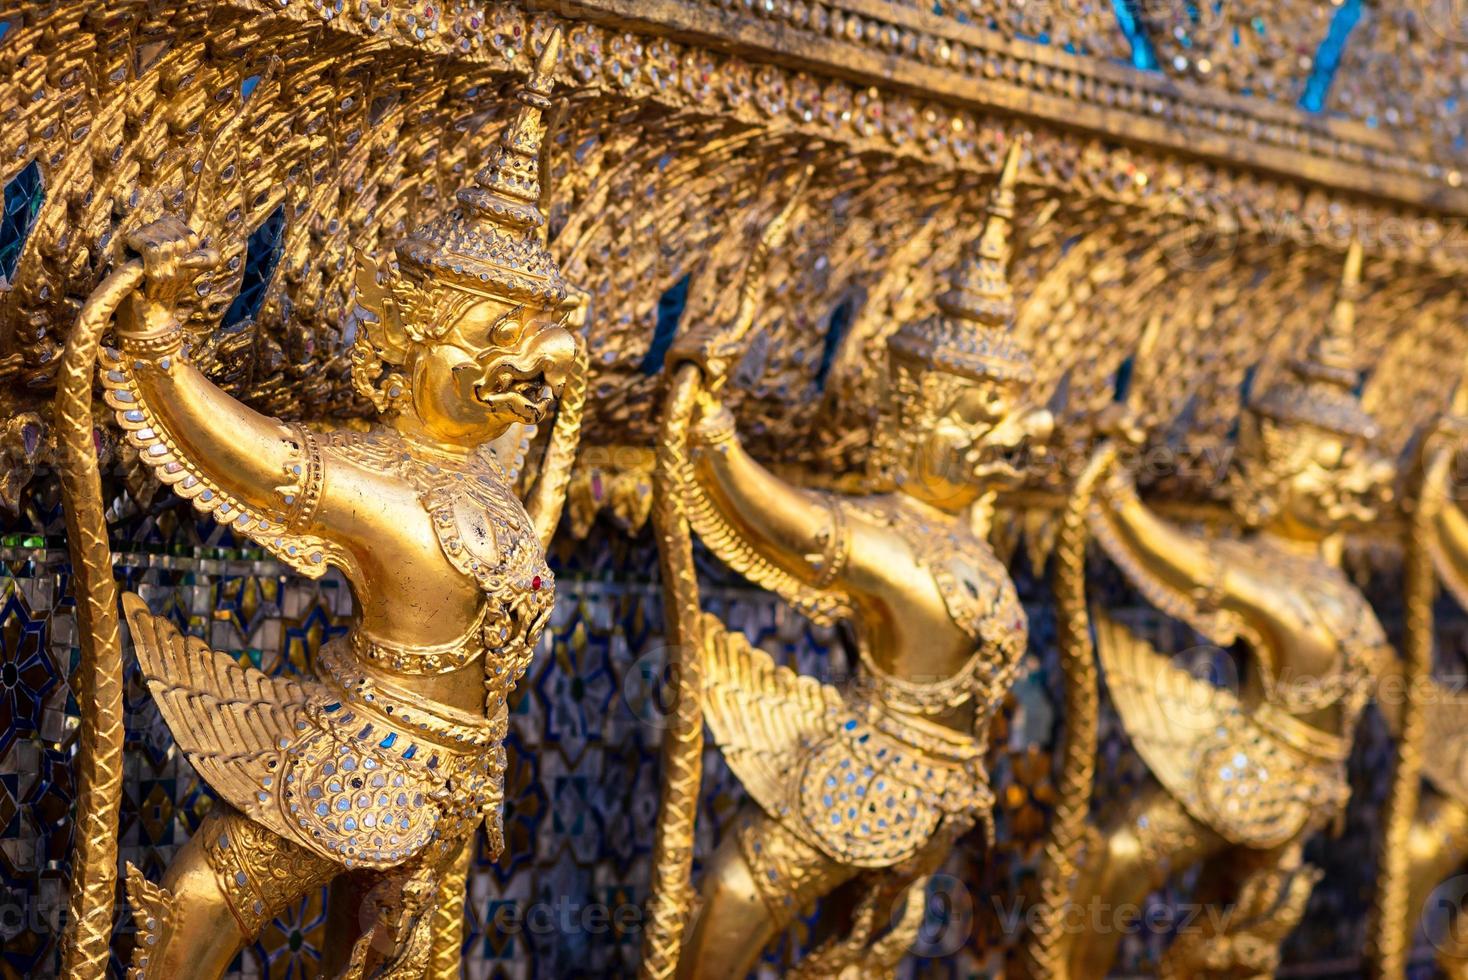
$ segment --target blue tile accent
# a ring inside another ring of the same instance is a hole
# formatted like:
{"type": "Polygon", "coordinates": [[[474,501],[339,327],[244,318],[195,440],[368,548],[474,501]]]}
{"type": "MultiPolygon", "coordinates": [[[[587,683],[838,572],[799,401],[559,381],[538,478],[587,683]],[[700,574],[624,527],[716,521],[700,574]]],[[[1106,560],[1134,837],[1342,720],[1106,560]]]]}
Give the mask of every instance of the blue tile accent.
{"type": "Polygon", "coordinates": [[[1247,406],[1252,396],[1252,392],[1259,367],[1258,363],[1252,365],[1246,370],[1240,386],[1240,403],[1247,406]]]}
{"type": "Polygon", "coordinates": [[[830,314],[823,342],[822,351],[815,380],[817,391],[824,391],[834,359],[853,320],[857,309],[864,297],[853,294],[843,298],[830,314]]]}
{"type": "Polygon", "coordinates": [[[285,225],[285,207],[280,204],[248,238],[244,273],[242,277],[240,291],[226,312],[221,322],[221,328],[231,329],[258,316],[266,297],[274,273],[282,254],[285,225]]]}
{"type": "Polygon", "coordinates": [[[688,290],[692,274],[685,275],[659,298],[656,323],[652,342],[640,365],[640,369],[644,375],[654,375],[661,371],[664,365],[666,354],[674,339],[686,304],[688,290]]]}
{"type": "Polygon", "coordinates": [[[0,216],[0,284],[8,285],[14,280],[25,244],[35,224],[44,200],[44,188],[39,164],[33,160],[4,186],[3,212],[0,216]]]}
{"type": "Polygon", "coordinates": [[[1119,365],[1115,374],[1113,395],[1115,403],[1122,403],[1126,401],[1130,390],[1134,371],[1134,363],[1135,355],[1128,355],[1119,365]]]}
{"type": "Polygon", "coordinates": [[[1332,84],[1353,30],[1360,20],[1362,13],[1362,0],[1343,0],[1332,19],[1326,35],[1317,48],[1313,61],[1313,67],[1298,105],[1309,112],[1316,113],[1324,111],[1332,84]]]}
{"type": "Polygon", "coordinates": [[[1139,15],[1142,0],[1111,0],[1118,24],[1130,43],[1132,50],[1132,66],[1140,70],[1149,71],[1159,70],[1159,62],[1154,48],[1139,15]]]}

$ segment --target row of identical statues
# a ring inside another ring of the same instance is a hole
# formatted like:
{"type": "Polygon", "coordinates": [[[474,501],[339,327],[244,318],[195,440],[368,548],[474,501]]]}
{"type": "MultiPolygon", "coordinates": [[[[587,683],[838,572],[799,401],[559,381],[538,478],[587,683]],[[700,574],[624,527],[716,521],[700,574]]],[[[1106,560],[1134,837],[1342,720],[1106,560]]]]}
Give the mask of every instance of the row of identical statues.
{"type": "MultiPolygon", "coordinates": [[[[332,902],[351,906],[369,882],[372,901],[336,917],[328,972],[341,977],[458,977],[465,869],[477,832],[499,853],[507,696],[528,665],[555,598],[543,550],[557,523],[585,387],[585,359],[574,329],[580,308],[545,245],[540,153],[557,39],[552,37],[495,151],[450,215],[419,228],[397,246],[396,261],[363,256],[354,381],[382,414],[370,431],[324,431],[263,417],[226,395],[191,365],[177,314],[179,298],[215,257],[178,217],[156,221],[129,239],[139,257],[121,266],[86,303],[69,347],[57,416],[69,429],[64,477],[83,628],[84,740],[67,975],[102,976],[116,884],[122,606],[143,675],[180,748],[221,801],[156,884],[129,868],[125,890],[141,928],[133,977],[217,976],[273,916],[307,890],[336,881],[332,902]],[[351,634],[322,648],[309,679],[271,678],[182,635],[113,584],[90,424],[94,369],[118,423],[158,481],[308,577],[339,569],[357,600],[351,634]],[[555,416],[536,474],[516,473],[495,449],[555,416]]],[[[913,943],[926,881],[970,829],[993,831],[986,734],[1027,650],[1027,621],[1006,568],[987,541],[996,495],[1020,485],[1026,456],[1044,451],[1054,422],[1036,400],[1029,356],[1014,336],[1009,245],[1023,145],[1015,139],[972,242],[929,318],[895,327],[871,494],[808,490],[777,477],[746,453],[721,393],[760,309],[765,264],[799,204],[799,188],[752,249],[733,323],[695,325],[671,349],[655,505],[678,696],[668,732],[644,975],[743,978],[772,939],[818,899],[853,881],[860,897],[831,937],[804,956],[795,976],[889,975],[913,943]],[[846,622],[859,668],[841,689],[789,670],[700,609],[692,541],[819,622],[846,622]],[[691,864],[705,730],[746,789],[748,803],[693,887],[691,864]]],[[[1341,533],[1373,520],[1397,482],[1357,397],[1352,334],[1362,252],[1351,248],[1333,316],[1318,341],[1245,408],[1230,486],[1239,532],[1202,534],[1168,522],[1142,501],[1122,461],[1143,426],[1125,394],[1067,502],[1055,566],[1066,690],[1060,802],[1045,855],[1040,914],[1020,968],[1037,977],[1102,977],[1121,931],[1078,928],[1066,908],[1134,904],[1165,879],[1201,865],[1200,896],[1232,911],[1175,943],[1163,968],[1172,976],[1269,976],[1319,874],[1302,860],[1303,843],[1341,816],[1349,793],[1344,766],[1361,712],[1387,675],[1424,681],[1434,573],[1468,603],[1468,521],[1447,484],[1468,422],[1450,417],[1423,441],[1409,505],[1415,615],[1402,658],[1340,566],[1341,533]],[[1095,544],[1154,606],[1242,657],[1241,683],[1231,690],[1194,678],[1086,600],[1087,544],[1095,544]],[[1153,777],[1111,824],[1089,816],[1099,678],[1153,777]]],[[[1400,975],[1405,946],[1429,891],[1468,858],[1468,706],[1443,689],[1411,683],[1388,711],[1404,745],[1384,845],[1373,954],[1383,975],[1400,975]],[[1418,804],[1418,767],[1431,784],[1418,804]]]]}

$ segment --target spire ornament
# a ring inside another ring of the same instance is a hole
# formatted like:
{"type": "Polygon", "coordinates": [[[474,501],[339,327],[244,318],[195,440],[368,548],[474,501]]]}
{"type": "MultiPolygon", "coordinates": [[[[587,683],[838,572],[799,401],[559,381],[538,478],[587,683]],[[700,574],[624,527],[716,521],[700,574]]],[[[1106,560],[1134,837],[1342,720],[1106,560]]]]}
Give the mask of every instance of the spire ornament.
{"type": "Polygon", "coordinates": [[[1333,310],[1324,332],[1312,342],[1305,356],[1289,363],[1287,377],[1269,386],[1249,407],[1254,413],[1285,423],[1307,424],[1333,433],[1371,440],[1379,435],[1379,426],[1362,407],[1355,390],[1358,383],[1358,365],[1354,338],[1356,305],[1360,297],[1363,251],[1359,240],[1353,240],[1348,251],[1333,310]]]}
{"type": "Polygon", "coordinates": [[[526,84],[516,96],[520,106],[472,184],[457,193],[458,207],[448,215],[423,225],[396,246],[400,273],[408,283],[425,289],[440,284],[476,296],[529,302],[542,308],[565,304],[568,288],[538,232],[546,220],[540,209],[539,156],[546,129],[543,113],[550,107],[562,36],[559,28],[549,35],[526,84]]]}
{"type": "Polygon", "coordinates": [[[901,327],[888,342],[894,355],[938,370],[977,380],[1012,380],[1028,384],[1034,377],[1028,354],[1013,338],[1015,307],[1008,269],[1012,255],[1011,234],[1015,210],[1015,186],[1026,142],[1018,136],[1011,143],[1000,174],[987,202],[984,229],[950,275],[949,288],[937,298],[939,314],[901,327]]]}

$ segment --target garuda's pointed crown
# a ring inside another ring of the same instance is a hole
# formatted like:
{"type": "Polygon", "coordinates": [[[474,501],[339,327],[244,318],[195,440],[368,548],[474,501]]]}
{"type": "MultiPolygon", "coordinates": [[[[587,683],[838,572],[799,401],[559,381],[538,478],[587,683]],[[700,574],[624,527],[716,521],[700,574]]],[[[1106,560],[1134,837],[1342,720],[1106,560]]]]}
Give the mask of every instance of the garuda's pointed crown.
{"type": "Polygon", "coordinates": [[[1287,423],[1304,423],[1334,433],[1371,440],[1380,433],[1377,424],[1363,408],[1356,393],[1358,378],[1354,336],[1356,303],[1359,296],[1363,255],[1360,243],[1354,240],[1349,247],[1333,310],[1325,331],[1313,341],[1305,356],[1290,362],[1287,376],[1271,385],[1263,394],[1251,401],[1250,408],[1257,414],[1287,423]]]}
{"type": "Polygon", "coordinates": [[[1015,211],[1015,187],[1024,144],[1016,137],[1009,148],[998,180],[989,197],[983,233],[969,248],[950,277],[949,289],[938,297],[939,314],[904,326],[894,333],[888,343],[893,352],[943,371],[978,380],[1033,380],[1033,372],[1028,354],[1013,338],[1015,307],[1008,271],[1011,254],[1010,234],[1015,211]]]}
{"type": "Polygon", "coordinates": [[[423,285],[448,286],[474,295],[528,302],[541,307],[557,307],[566,301],[567,287],[539,232],[546,219],[540,210],[539,156],[546,131],[542,113],[552,105],[553,76],[561,44],[561,32],[557,28],[547,39],[528,80],[516,97],[521,105],[502,134],[487,163],[475,176],[474,184],[457,192],[458,209],[421,227],[396,245],[400,274],[423,285]]]}

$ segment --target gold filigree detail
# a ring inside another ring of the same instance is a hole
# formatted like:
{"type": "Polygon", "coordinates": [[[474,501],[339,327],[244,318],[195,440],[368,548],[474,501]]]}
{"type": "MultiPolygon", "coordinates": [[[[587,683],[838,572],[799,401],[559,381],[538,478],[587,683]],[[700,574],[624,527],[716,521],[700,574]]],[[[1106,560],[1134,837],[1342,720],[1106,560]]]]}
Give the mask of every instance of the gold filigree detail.
{"type": "Polygon", "coordinates": [[[128,901],[132,908],[136,930],[136,942],[127,972],[126,980],[149,980],[152,952],[166,942],[172,928],[174,897],[169,890],[149,881],[138,868],[129,862],[126,866],[126,886],[128,901]]]}
{"type": "MultiPolygon", "coordinates": [[[[345,569],[354,562],[347,552],[315,534],[303,532],[320,497],[322,473],[315,437],[299,425],[291,427],[293,437],[281,474],[288,482],[273,488],[272,507],[262,510],[228,492],[185,454],[164,418],[160,417],[142,394],[134,373],[145,368],[141,362],[131,362],[121,351],[104,351],[102,379],[105,396],[129,442],[138,450],[139,458],[158,480],[218,523],[252,539],[296,571],[313,578],[320,578],[332,564],[345,569]]],[[[157,363],[157,370],[168,372],[173,366],[166,356],[157,363]]]]}
{"type": "Polygon", "coordinates": [[[202,840],[218,886],[246,937],[253,938],[291,901],[303,892],[325,883],[339,871],[338,865],[266,829],[226,807],[210,813],[197,832],[202,840]]]}
{"type": "Polygon", "coordinates": [[[1307,825],[1320,826],[1342,810],[1350,793],[1345,772],[1345,747],[1341,739],[1320,734],[1309,746],[1324,750],[1314,755],[1281,733],[1277,716],[1249,710],[1229,691],[1196,678],[1169,663],[1153,647],[1099,611],[1094,613],[1098,654],[1116,707],[1136,748],[1159,781],[1201,822],[1233,843],[1264,849],[1292,840],[1307,825]]]}

